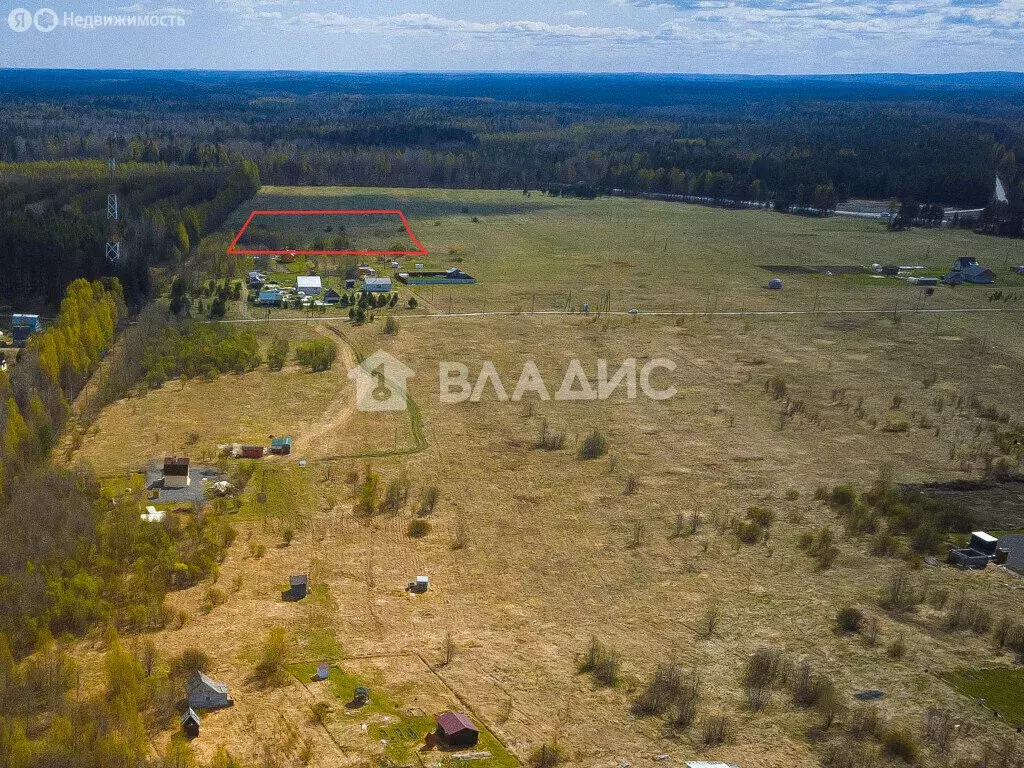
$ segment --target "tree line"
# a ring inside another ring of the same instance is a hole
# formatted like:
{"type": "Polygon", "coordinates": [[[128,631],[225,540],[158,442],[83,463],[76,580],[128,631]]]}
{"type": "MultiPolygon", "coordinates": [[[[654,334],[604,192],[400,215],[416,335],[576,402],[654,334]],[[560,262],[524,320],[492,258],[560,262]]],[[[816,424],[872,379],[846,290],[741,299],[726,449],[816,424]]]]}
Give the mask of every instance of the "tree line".
{"type": "MultiPolygon", "coordinates": [[[[575,96],[571,80],[556,83],[510,78],[502,98],[473,98],[502,85],[471,78],[425,85],[422,93],[397,94],[385,76],[361,78],[357,84],[330,77],[331,88],[312,75],[257,81],[238,76],[179,75],[195,85],[155,83],[149,74],[129,75],[120,95],[107,94],[107,85],[83,75],[70,92],[51,96],[43,86],[13,102],[0,98],[0,161],[102,158],[112,149],[121,161],[161,163],[207,169],[227,169],[241,156],[257,164],[262,180],[277,184],[334,184],[542,189],[559,185],[703,196],[741,201],[779,201],[779,207],[822,207],[853,198],[910,200],[953,207],[981,208],[991,201],[997,172],[1003,180],[1013,207],[1023,200],[1024,110],[1010,91],[1001,92],[990,85],[962,85],[950,93],[923,83],[866,87],[863,83],[795,81],[788,83],[661,83],[664,98],[625,98],[620,83],[607,84],[618,100],[602,101],[582,80],[575,96]],[[57,101],[67,120],[42,120],[57,101]],[[142,84],[162,92],[159,101],[141,93],[142,84]]],[[[1000,217],[999,231],[1015,230],[1000,217]]]]}

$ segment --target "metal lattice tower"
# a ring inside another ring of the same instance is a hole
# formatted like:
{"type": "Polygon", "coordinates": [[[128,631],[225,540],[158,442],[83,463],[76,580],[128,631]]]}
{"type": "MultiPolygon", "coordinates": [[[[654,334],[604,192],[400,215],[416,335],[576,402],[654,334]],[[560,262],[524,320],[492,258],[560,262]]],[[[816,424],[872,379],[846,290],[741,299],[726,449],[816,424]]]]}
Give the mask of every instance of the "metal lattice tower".
{"type": "Polygon", "coordinates": [[[115,138],[112,134],[108,140],[110,156],[108,163],[110,174],[107,199],[108,239],[105,250],[105,257],[112,263],[118,263],[121,259],[118,199],[116,185],[116,178],[117,162],[114,156],[115,138]]]}

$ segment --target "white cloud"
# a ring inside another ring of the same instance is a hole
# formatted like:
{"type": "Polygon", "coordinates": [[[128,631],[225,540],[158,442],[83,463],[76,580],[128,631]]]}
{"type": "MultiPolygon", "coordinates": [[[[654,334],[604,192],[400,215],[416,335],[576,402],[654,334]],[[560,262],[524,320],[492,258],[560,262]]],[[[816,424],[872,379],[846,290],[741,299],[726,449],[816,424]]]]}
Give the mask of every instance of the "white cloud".
{"type": "Polygon", "coordinates": [[[653,33],[629,27],[608,27],[578,26],[526,20],[491,22],[483,22],[439,17],[425,13],[409,13],[392,16],[371,17],[351,17],[337,13],[306,12],[291,17],[283,21],[284,26],[297,28],[310,27],[345,33],[393,33],[436,32],[455,35],[494,37],[513,37],[555,40],[598,40],[624,42],[651,40],[653,33]]]}

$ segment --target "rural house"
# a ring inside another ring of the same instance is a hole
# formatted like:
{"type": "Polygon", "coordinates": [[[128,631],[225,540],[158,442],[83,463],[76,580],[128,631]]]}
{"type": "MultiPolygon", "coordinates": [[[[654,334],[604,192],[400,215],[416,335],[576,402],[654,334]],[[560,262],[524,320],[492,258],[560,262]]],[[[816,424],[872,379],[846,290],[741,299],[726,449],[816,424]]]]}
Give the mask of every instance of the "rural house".
{"type": "Polygon", "coordinates": [[[978,263],[976,257],[964,256],[956,259],[950,272],[943,277],[943,281],[951,285],[967,283],[974,284],[990,284],[995,282],[995,274],[989,269],[981,267],[978,263]]]}
{"type": "Polygon", "coordinates": [[[232,706],[234,702],[229,693],[227,684],[218,682],[209,677],[200,671],[195,671],[188,680],[187,687],[188,706],[197,709],[212,709],[232,706]]]}
{"type": "Polygon", "coordinates": [[[314,297],[320,295],[323,289],[320,276],[298,276],[296,280],[296,288],[298,293],[304,296],[314,297]]]}
{"type": "Polygon", "coordinates": [[[278,306],[281,300],[281,295],[279,291],[274,289],[261,290],[258,296],[257,303],[260,306],[278,306]]]}
{"type": "Polygon", "coordinates": [[[392,291],[392,282],[390,277],[367,277],[363,282],[363,291],[367,293],[387,293],[392,291]]]}
{"type": "Polygon", "coordinates": [[[437,740],[440,745],[452,747],[471,747],[477,744],[479,736],[479,730],[467,715],[450,711],[447,711],[437,716],[437,727],[435,733],[437,740]]]}
{"type": "Polygon", "coordinates": [[[196,712],[189,706],[180,720],[183,732],[188,740],[194,739],[199,736],[200,728],[200,719],[196,712]]]}
{"type": "Polygon", "coordinates": [[[324,304],[331,305],[339,304],[341,297],[339,293],[333,289],[329,288],[324,292],[323,300],[324,304]]]}
{"type": "Polygon", "coordinates": [[[162,476],[163,476],[163,488],[182,488],[187,487],[190,483],[189,471],[190,461],[188,457],[168,457],[164,459],[162,476]]]}

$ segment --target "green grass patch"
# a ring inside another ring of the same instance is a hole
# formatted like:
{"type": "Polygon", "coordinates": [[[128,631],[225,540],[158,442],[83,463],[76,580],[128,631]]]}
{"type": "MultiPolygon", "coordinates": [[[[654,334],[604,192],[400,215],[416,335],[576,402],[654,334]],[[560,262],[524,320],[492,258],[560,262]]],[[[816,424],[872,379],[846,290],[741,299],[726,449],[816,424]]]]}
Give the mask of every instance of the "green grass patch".
{"type": "MultiPolygon", "coordinates": [[[[407,765],[417,763],[417,752],[423,746],[426,736],[436,728],[435,712],[421,715],[402,712],[397,704],[383,688],[377,675],[359,676],[332,664],[329,671],[328,681],[337,705],[342,706],[354,699],[356,686],[363,685],[370,689],[370,701],[358,710],[362,717],[380,716],[374,719],[385,721],[370,723],[367,732],[368,738],[374,742],[386,741],[385,756],[392,764],[407,765]]],[[[483,724],[474,719],[480,733],[478,744],[471,751],[489,751],[492,757],[471,761],[480,768],[516,768],[520,763],[483,724]]],[[[316,662],[289,664],[288,671],[304,684],[313,680],[316,670],[316,662]]],[[[438,752],[442,765],[448,764],[443,752],[438,752]]]]}
{"type": "Polygon", "coordinates": [[[273,465],[268,463],[257,467],[241,497],[241,505],[239,511],[239,518],[249,520],[262,520],[266,522],[276,522],[283,526],[298,530],[300,521],[300,509],[309,492],[308,469],[293,465],[281,464],[273,465]],[[260,501],[261,493],[265,501],[260,501]]]}
{"type": "Polygon", "coordinates": [[[958,691],[974,699],[984,699],[986,707],[999,712],[1008,723],[1015,726],[1024,725],[1024,668],[997,668],[993,669],[966,669],[949,672],[940,675],[942,679],[958,691]]]}

